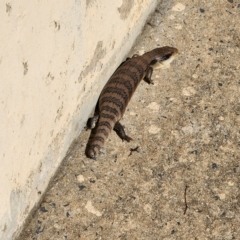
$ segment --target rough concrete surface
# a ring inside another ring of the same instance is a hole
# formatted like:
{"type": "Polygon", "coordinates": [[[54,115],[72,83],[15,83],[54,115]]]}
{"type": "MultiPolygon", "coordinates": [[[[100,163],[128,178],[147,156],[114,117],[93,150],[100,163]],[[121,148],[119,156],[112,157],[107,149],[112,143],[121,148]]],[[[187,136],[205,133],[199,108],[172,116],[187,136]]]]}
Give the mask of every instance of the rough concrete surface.
{"type": "Polygon", "coordinates": [[[184,0],[180,1],[163,1],[149,20],[141,36],[130,54],[150,50],[158,46],[170,45],[179,48],[179,55],[169,68],[155,71],[153,77],[155,84],[151,85],[142,82],[133,97],[121,122],[126,128],[126,133],[135,140],[129,143],[122,142],[113,131],[96,162],[88,159],[84,155],[85,146],[90,132],[85,130],[73,144],[60,169],[51,184],[40,206],[34,214],[32,219],[19,239],[38,239],[128,239],[215,239],[219,240],[240,239],[240,193],[239,189],[240,179],[239,152],[240,138],[240,107],[239,103],[240,83],[240,27],[240,2],[223,0],[215,1],[184,0]],[[136,151],[129,151],[137,147],[136,151]]]}

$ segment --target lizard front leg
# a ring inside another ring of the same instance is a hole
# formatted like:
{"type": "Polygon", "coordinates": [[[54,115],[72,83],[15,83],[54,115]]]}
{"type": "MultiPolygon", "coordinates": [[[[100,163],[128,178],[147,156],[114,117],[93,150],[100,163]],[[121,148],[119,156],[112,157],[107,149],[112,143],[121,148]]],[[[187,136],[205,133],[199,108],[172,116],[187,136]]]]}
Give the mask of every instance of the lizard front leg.
{"type": "Polygon", "coordinates": [[[148,83],[149,84],[153,84],[153,80],[151,78],[153,72],[153,68],[149,66],[146,71],[145,78],[144,76],[144,81],[148,83]]]}
{"type": "Polygon", "coordinates": [[[115,125],[113,129],[122,140],[123,142],[124,140],[128,142],[132,140],[132,138],[126,135],[124,128],[120,123],[121,122],[117,122],[116,124],[115,122],[115,125]]]}

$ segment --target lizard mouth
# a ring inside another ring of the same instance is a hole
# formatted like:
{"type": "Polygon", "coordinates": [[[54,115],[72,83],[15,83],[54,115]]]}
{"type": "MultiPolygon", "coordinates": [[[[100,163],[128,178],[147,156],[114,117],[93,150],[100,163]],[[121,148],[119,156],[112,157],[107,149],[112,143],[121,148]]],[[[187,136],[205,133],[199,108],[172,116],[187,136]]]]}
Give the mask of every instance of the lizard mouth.
{"type": "Polygon", "coordinates": [[[178,53],[178,50],[177,49],[173,49],[173,50],[165,54],[158,59],[156,59],[160,62],[168,61],[172,61],[178,53]]]}
{"type": "Polygon", "coordinates": [[[165,61],[169,59],[173,56],[173,53],[168,53],[170,54],[167,54],[161,57],[162,58],[157,61],[165,61]]]}
{"type": "Polygon", "coordinates": [[[156,65],[163,64],[168,61],[172,59],[170,58],[173,58],[174,53],[170,53],[165,55],[164,55],[157,59],[155,59],[149,64],[152,66],[156,65]]]}
{"type": "Polygon", "coordinates": [[[176,52],[171,52],[161,56],[161,57],[158,58],[153,60],[150,64],[152,66],[162,64],[169,64],[174,59],[176,54],[177,54],[177,50],[176,52]]]}
{"type": "Polygon", "coordinates": [[[176,51],[172,51],[174,52],[167,53],[156,59],[152,61],[150,65],[154,68],[156,69],[163,68],[168,68],[170,64],[173,60],[177,54],[178,52],[176,51]]]}

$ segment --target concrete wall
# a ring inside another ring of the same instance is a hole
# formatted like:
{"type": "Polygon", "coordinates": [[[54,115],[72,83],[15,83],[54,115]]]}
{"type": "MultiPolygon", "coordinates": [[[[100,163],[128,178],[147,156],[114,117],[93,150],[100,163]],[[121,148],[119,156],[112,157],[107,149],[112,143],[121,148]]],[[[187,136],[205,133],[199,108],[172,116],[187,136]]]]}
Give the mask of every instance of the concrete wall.
{"type": "Polygon", "coordinates": [[[45,0],[37,1],[14,1],[2,2],[0,6],[0,84],[0,116],[1,122],[0,151],[0,239],[14,239],[18,234],[28,215],[41,198],[50,180],[60,164],[73,140],[78,136],[95,104],[100,90],[114,70],[127,54],[145,22],[147,17],[157,4],[157,0],[117,0],[107,4],[105,0],[82,0],[49,1],[45,0]]]}

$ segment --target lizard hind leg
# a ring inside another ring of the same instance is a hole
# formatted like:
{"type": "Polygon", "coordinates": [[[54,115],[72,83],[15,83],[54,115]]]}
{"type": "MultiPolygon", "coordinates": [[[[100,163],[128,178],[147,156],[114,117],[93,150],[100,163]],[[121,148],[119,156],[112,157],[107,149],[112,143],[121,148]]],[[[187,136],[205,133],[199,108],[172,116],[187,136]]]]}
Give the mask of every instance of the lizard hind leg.
{"type": "Polygon", "coordinates": [[[97,122],[99,118],[99,115],[96,115],[88,119],[88,120],[86,124],[85,130],[86,128],[86,130],[95,128],[97,122]]]}
{"type": "Polygon", "coordinates": [[[95,108],[94,112],[94,116],[88,119],[85,127],[86,130],[93,129],[95,128],[97,123],[99,119],[99,100],[98,100],[96,105],[95,108]]]}
{"type": "Polygon", "coordinates": [[[120,123],[121,122],[116,122],[114,127],[113,129],[122,140],[122,141],[126,140],[125,141],[129,142],[134,139],[132,139],[132,138],[126,135],[124,128],[120,123]]]}

